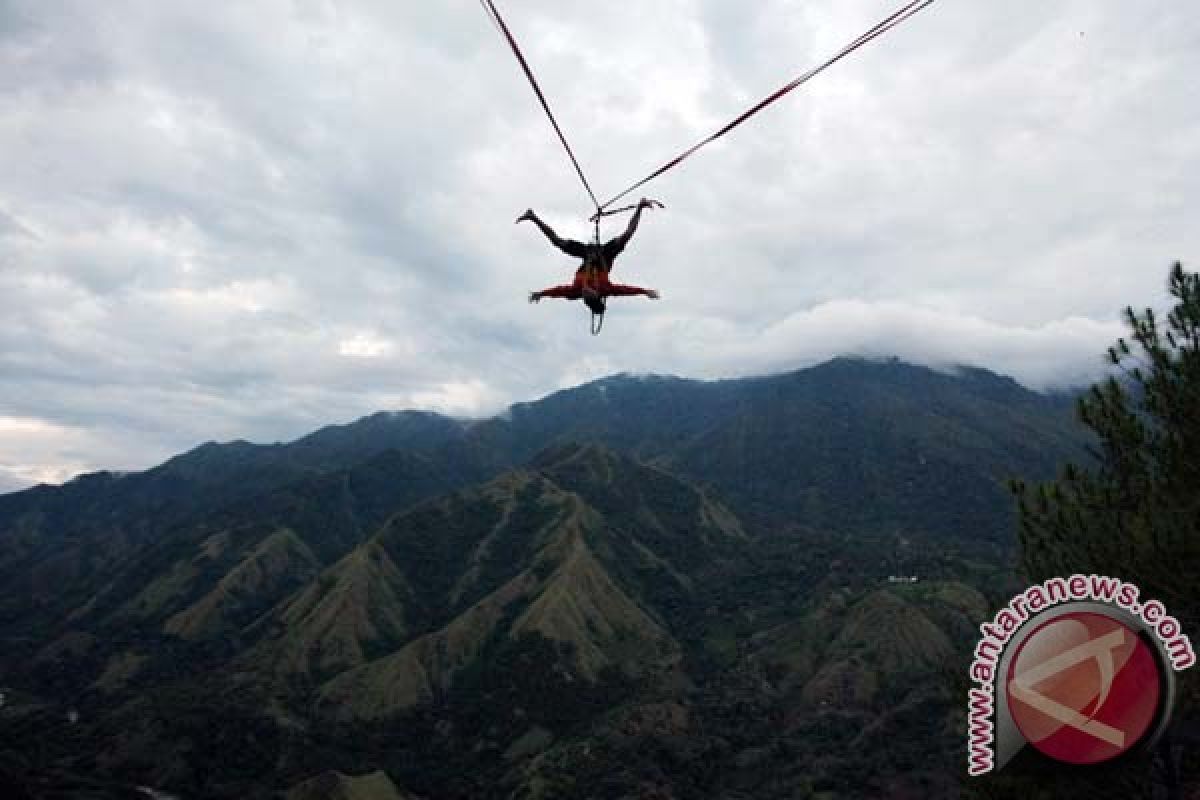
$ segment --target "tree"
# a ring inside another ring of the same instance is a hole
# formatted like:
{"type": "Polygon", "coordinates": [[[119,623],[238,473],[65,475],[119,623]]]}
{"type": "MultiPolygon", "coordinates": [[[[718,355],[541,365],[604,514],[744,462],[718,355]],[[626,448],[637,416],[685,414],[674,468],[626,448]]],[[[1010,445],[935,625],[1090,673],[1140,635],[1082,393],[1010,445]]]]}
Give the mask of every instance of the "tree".
{"type": "MultiPolygon", "coordinates": [[[[1130,333],[1107,351],[1115,373],[1080,397],[1077,415],[1095,436],[1089,449],[1094,461],[1088,465],[1067,464],[1057,481],[1032,488],[1017,480],[1012,485],[1018,504],[1022,563],[1030,578],[1040,581],[1052,576],[1094,572],[1133,582],[1141,588],[1144,600],[1155,596],[1194,635],[1200,628],[1200,450],[1200,275],[1189,273],[1177,262],[1169,273],[1168,290],[1176,302],[1163,326],[1151,308],[1138,315],[1130,306],[1124,313],[1130,333]]],[[[1196,776],[1200,767],[1200,683],[1190,670],[1180,676],[1180,694],[1173,731],[1160,740],[1150,772],[1171,798],[1181,797],[1181,776],[1196,776]]],[[[1088,797],[1109,796],[1098,790],[1126,792],[1125,780],[1098,773],[1095,780],[1076,781],[1071,788],[1088,797]]],[[[1134,775],[1138,770],[1123,765],[1121,775],[1134,775]]]]}
{"type": "Polygon", "coordinates": [[[1194,629],[1200,621],[1200,594],[1195,587],[1200,571],[1200,276],[1175,263],[1170,271],[1168,287],[1176,303],[1163,326],[1151,308],[1138,315],[1131,306],[1124,313],[1130,332],[1107,351],[1114,374],[1079,398],[1077,415],[1096,437],[1089,449],[1095,461],[1086,465],[1068,464],[1055,482],[1031,488],[1018,480],[1012,484],[1018,502],[1023,566],[1030,577],[1038,581],[1057,574],[1096,572],[1134,582],[1194,629]]]}

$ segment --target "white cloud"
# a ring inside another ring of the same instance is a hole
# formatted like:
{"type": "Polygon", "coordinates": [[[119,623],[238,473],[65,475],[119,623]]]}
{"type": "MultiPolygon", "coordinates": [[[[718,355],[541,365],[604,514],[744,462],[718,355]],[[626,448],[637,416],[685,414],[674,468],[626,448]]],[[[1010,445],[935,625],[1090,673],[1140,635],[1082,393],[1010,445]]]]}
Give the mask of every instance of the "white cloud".
{"type": "MultiPolygon", "coordinates": [[[[695,371],[717,368],[712,377],[736,374],[747,366],[756,372],[772,372],[827,359],[831,345],[840,353],[872,357],[893,356],[938,367],[987,363],[994,370],[1014,377],[1028,385],[1050,388],[1077,386],[1098,376],[1103,368],[1099,355],[1104,345],[1123,333],[1119,324],[1075,317],[1029,326],[1007,325],[964,314],[889,302],[831,301],[787,317],[759,331],[746,334],[723,329],[691,331],[689,337],[705,355],[704,361],[696,360],[695,371]]],[[[669,326],[662,337],[671,339],[669,326]]]]}
{"type": "Polygon", "coordinates": [[[495,410],[503,399],[483,381],[476,379],[461,381],[454,381],[443,383],[427,391],[416,392],[411,397],[412,404],[420,408],[434,410],[451,416],[470,417],[478,417],[495,410]]]}
{"type": "Polygon", "coordinates": [[[147,442],[129,438],[123,442],[99,432],[79,427],[67,426],[34,417],[18,417],[0,416],[0,493],[39,483],[60,483],[81,472],[124,465],[141,465],[147,451],[161,458],[163,453],[150,450],[132,454],[123,453],[125,445],[132,443],[145,447],[147,442]]]}
{"type": "Polygon", "coordinates": [[[392,348],[392,343],[386,340],[374,338],[366,334],[359,333],[350,338],[339,342],[338,351],[340,355],[359,358],[377,358],[390,352],[392,348]]]}

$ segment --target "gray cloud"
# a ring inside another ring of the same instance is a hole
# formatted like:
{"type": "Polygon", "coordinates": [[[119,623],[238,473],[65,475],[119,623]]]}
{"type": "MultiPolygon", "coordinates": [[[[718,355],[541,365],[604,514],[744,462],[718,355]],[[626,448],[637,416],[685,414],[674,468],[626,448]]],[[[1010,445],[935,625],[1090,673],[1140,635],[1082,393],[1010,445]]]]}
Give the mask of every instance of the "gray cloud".
{"type": "MultiPolygon", "coordinates": [[[[382,408],[424,407],[477,415],[619,369],[722,378],[804,366],[837,354],[894,355],[937,366],[965,362],[1006,372],[1034,387],[1071,385],[1095,377],[1124,305],[1162,304],[1166,264],[1200,250],[1196,225],[1200,155],[1200,20],[1175,3],[940,3],[646,188],[669,208],[647,214],[636,242],[616,265],[622,280],[660,287],[664,300],[615,302],[603,337],[590,338],[579,306],[523,303],[528,290],[567,280],[573,265],[513,217],[532,204],[568,236],[587,237],[587,202],[510,55],[475,3],[265,2],[244,9],[133,2],[10,2],[0,13],[0,403],[0,491],[93,468],[141,468],[205,439],[279,440],[382,408]]],[[[539,1],[503,6],[599,194],[607,197],[856,35],[891,9],[877,0],[741,5],[705,0],[631,5],[539,1]]]]}

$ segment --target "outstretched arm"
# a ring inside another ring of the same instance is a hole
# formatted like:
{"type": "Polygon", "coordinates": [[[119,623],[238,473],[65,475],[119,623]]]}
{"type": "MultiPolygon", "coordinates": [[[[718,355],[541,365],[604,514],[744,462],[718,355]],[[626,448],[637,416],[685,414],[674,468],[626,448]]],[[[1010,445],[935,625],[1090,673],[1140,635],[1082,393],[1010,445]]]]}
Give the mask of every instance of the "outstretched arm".
{"type": "Polygon", "coordinates": [[[630,285],[616,284],[609,284],[605,289],[604,294],[608,296],[627,296],[644,295],[651,299],[659,299],[660,295],[657,290],[644,288],[630,285]]]}
{"type": "Polygon", "coordinates": [[[586,247],[581,243],[573,240],[563,239],[549,226],[540,219],[533,210],[529,209],[516,219],[517,223],[527,220],[532,221],[553,245],[569,255],[577,257],[585,257],[586,247]]]}
{"type": "Polygon", "coordinates": [[[532,292],[529,296],[529,302],[536,303],[545,297],[549,297],[569,299],[578,299],[582,296],[582,292],[579,286],[574,284],[565,284],[538,291],[532,292]]]}

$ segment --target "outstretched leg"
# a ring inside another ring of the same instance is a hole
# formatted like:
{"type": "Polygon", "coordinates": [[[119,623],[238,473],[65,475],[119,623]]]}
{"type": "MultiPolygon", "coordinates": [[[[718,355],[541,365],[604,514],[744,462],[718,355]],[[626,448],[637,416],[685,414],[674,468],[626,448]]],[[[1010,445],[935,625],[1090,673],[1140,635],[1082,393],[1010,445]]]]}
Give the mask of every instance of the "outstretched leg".
{"type": "Polygon", "coordinates": [[[549,226],[540,219],[532,209],[529,209],[516,219],[516,224],[525,221],[532,221],[553,245],[567,254],[577,257],[584,257],[586,253],[586,246],[574,240],[563,239],[549,226]]]}

